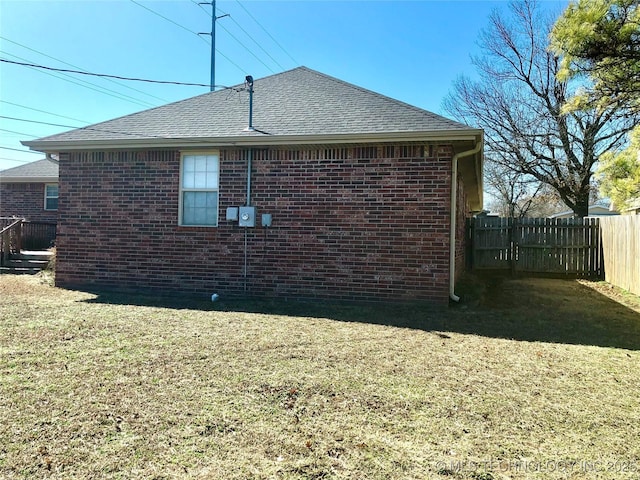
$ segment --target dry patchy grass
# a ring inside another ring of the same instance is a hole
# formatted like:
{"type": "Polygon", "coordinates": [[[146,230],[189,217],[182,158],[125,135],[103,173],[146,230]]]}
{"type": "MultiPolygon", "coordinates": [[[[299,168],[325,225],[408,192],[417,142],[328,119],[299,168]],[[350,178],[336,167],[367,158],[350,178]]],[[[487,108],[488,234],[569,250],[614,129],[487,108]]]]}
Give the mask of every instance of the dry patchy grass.
{"type": "Polygon", "coordinates": [[[640,320],[637,312],[602,297],[580,283],[549,280],[490,280],[475,306],[436,311],[420,308],[375,308],[259,302],[173,303],[160,299],[93,294],[55,289],[33,277],[0,276],[0,478],[91,478],[360,479],[637,478],[640,474],[640,383],[640,320]]]}

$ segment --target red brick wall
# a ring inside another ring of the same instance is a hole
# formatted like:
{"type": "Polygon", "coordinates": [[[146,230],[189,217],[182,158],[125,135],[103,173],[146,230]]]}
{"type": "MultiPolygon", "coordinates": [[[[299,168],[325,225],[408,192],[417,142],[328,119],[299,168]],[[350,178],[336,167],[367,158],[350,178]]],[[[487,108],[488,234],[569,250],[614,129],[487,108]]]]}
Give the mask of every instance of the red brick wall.
{"type": "Polygon", "coordinates": [[[252,204],[258,208],[257,228],[245,229],[225,219],[226,207],[246,204],[246,150],[226,149],[220,150],[220,185],[219,226],[215,228],[178,227],[179,151],[68,153],[60,161],[60,217],[56,282],[64,287],[146,289],[202,295],[237,295],[246,294],[284,298],[332,298],[344,300],[425,300],[440,304],[448,302],[449,202],[449,183],[452,149],[448,146],[419,147],[386,145],[362,148],[340,147],[291,150],[254,150],[252,178],[252,204]],[[260,227],[261,213],[273,214],[272,228],[260,227]],[[246,280],[244,274],[245,233],[248,248],[246,280]]]}
{"type": "Polygon", "coordinates": [[[57,222],[57,211],[50,211],[44,210],[44,195],[45,183],[0,183],[0,217],[11,217],[13,216],[24,217],[28,220],[34,221],[57,222]]]}

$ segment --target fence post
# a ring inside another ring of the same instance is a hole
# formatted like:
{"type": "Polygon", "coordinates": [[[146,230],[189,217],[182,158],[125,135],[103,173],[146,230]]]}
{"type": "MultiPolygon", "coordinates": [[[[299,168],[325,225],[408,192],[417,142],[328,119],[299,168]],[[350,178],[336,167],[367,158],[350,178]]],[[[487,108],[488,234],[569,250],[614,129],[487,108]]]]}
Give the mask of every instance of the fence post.
{"type": "Polygon", "coordinates": [[[514,217],[510,219],[511,223],[511,228],[507,231],[509,231],[509,243],[510,247],[509,249],[511,270],[511,274],[515,275],[516,271],[517,243],[517,219],[514,217]]]}
{"type": "Polygon", "coordinates": [[[9,240],[8,242],[9,235],[9,231],[0,234],[0,266],[4,266],[5,264],[5,256],[8,250],[9,246],[9,240]]]}
{"type": "Polygon", "coordinates": [[[473,268],[473,242],[474,220],[476,220],[472,217],[467,219],[466,224],[466,269],[470,272],[473,268]]]}
{"type": "Polygon", "coordinates": [[[20,254],[20,253],[22,249],[22,240],[23,222],[20,222],[16,227],[16,253],[20,254]]]}

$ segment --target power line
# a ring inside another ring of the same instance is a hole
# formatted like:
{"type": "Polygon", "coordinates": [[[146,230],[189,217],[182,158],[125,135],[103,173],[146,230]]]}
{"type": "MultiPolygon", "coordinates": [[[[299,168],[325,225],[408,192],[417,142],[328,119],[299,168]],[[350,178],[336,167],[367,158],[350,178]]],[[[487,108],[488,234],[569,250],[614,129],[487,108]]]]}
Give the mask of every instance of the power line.
{"type": "MultiPolygon", "coordinates": [[[[39,121],[7,116],[1,115],[0,114],[0,118],[5,119],[16,121],[59,127],[64,128],[79,129],[97,131],[107,133],[112,133],[117,134],[138,136],[138,134],[127,132],[121,132],[91,127],[82,127],[46,122],[39,121]]],[[[157,137],[160,138],[165,138],[163,137],[157,137]]]]}
{"type": "MultiPolygon", "coordinates": [[[[52,59],[61,63],[83,71],[88,71],[83,68],[78,66],[64,61],[40,51],[14,41],[0,35],[0,39],[31,51],[38,54],[46,57],[52,59]]],[[[108,81],[137,92],[164,102],[167,102],[167,100],[145,92],[130,86],[117,82],[113,80],[109,79],[108,81]]]]}
{"type": "Polygon", "coordinates": [[[238,4],[262,29],[280,48],[297,66],[299,64],[280,43],[276,40],[258,20],[250,13],[248,9],[241,4],[239,0],[235,0],[238,4]]]}
{"type": "Polygon", "coordinates": [[[233,21],[255,44],[282,70],[285,70],[285,66],[284,68],[270,53],[244,29],[231,15],[230,17],[231,21],[233,21]]]}
{"type": "MultiPolygon", "coordinates": [[[[143,134],[113,130],[88,126],[80,127],[76,126],[52,123],[20,118],[8,116],[0,115],[0,119],[4,119],[29,123],[73,129],[93,131],[121,135],[126,135],[146,138],[169,139],[178,139],[186,143],[199,142],[199,140],[194,140],[186,138],[174,137],[170,137],[161,135],[143,134]]],[[[241,89],[230,89],[238,92],[243,90],[241,89]]],[[[22,149],[17,151],[23,151],[22,149]]]]}
{"type": "Polygon", "coordinates": [[[255,58],[267,68],[271,73],[275,73],[273,69],[270,67],[255,54],[244,44],[234,35],[222,24],[220,24],[220,27],[224,30],[255,58]]]}
{"type": "Polygon", "coordinates": [[[246,74],[247,72],[247,70],[246,70],[241,67],[230,58],[226,55],[216,48],[215,51],[223,57],[231,64],[236,67],[239,71],[246,74]]]}
{"type": "MultiPolygon", "coordinates": [[[[190,0],[193,4],[197,6],[208,15],[211,17],[214,16],[209,12],[198,2],[194,0],[190,0]]],[[[215,12],[214,13],[215,15],[215,12]]]]}
{"type": "MultiPolygon", "coordinates": [[[[33,63],[19,62],[0,58],[0,62],[2,62],[24,66],[48,70],[52,71],[69,73],[106,78],[113,78],[122,80],[144,82],[148,83],[177,85],[186,86],[209,87],[211,85],[196,83],[179,82],[173,81],[154,80],[131,77],[126,77],[114,75],[89,72],[76,70],[56,68],[33,63]]],[[[217,86],[223,88],[227,87],[217,86]]]]}
{"type": "MultiPolygon", "coordinates": [[[[43,125],[54,126],[64,128],[93,131],[121,135],[125,135],[148,138],[170,139],[173,137],[161,136],[159,135],[143,134],[104,129],[105,128],[99,128],[88,126],[81,127],[68,125],[45,122],[20,118],[0,115],[0,118],[10,120],[43,125]]],[[[187,139],[180,139],[186,142],[190,141],[187,139]]]]}
{"type": "Polygon", "coordinates": [[[196,32],[188,28],[161,14],[150,8],[149,8],[142,4],[134,0],[129,0],[133,3],[148,11],[153,14],[162,18],[167,21],[192,34],[198,37],[208,45],[209,43],[202,37],[196,32]]]}
{"type": "MultiPolygon", "coordinates": [[[[250,33],[245,30],[233,17],[233,16],[229,14],[225,14],[224,16],[228,16],[238,27],[243,32],[273,61],[280,69],[285,70],[285,68],[257,41],[253,37],[250,33]]],[[[194,0],[189,0],[196,5],[208,15],[211,17],[214,16],[204,8],[201,3],[194,0]]],[[[231,34],[226,28],[221,25],[227,32],[231,35],[231,34]]],[[[244,44],[243,46],[248,49],[244,44]]]]}
{"type": "MultiPolygon", "coordinates": [[[[268,69],[270,72],[275,73],[271,68],[256,55],[255,55],[252,50],[243,43],[234,35],[222,24],[219,26],[224,30],[246,50],[268,69]]],[[[193,0],[189,0],[196,5],[207,14],[212,19],[216,13],[216,12],[209,13],[200,3],[193,0]]],[[[241,29],[243,31],[261,48],[262,48],[229,14],[224,14],[223,16],[231,18],[241,29]]],[[[280,68],[284,70],[282,66],[265,51],[267,54],[280,68]]]]}
{"type": "MultiPolygon", "coordinates": [[[[186,27],[163,15],[145,6],[134,0],[129,0],[133,3],[143,8],[153,14],[156,15],[186,31],[195,35],[203,41],[208,45],[211,45],[203,37],[196,32],[186,27]]],[[[226,55],[219,51],[216,47],[215,51],[227,60],[241,72],[246,73],[246,70],[241,67],[226,55]]]]}
{"type": "MultiPolygon", "coordinates": [[[[128,95],[109,89],[87,81],[75,79],[71,80],[63,77],[73,78],[64,73],[61,73],[62,77],[58,75],[48,72],[40,72],[59,79],[97,92],[106,95],[147,108],[157,106],[144,100],[137,99],[128,95]]],[[[28,63],[28,60],[1,50],[0,52],[28,63]]]]}
{"type": "Polygon", "coordinates": [[[11,130],[5,129],[0,129],[0,131],[5,132],[11,133],[19,135],[27,136],[35,138],[37,138],[37,136],[29,134],[23,132],[19,132],[11,130]]]}
{"type": "Polygon", "coordinates": [[[25,150],[19,149],[3,146],[0,145],[0,149],[5,150],[10,150],[24,153],[28,153],[33,154],[42,155],[42,154],[38,152],[34,152],[29,150],[25,150]]]}
{"type": "Polygon", "coordinates": [[[30,110],[55,116],[88,124],[92,122],[87,121],[78,119],[73,117],[70,117],[43,110],[38,109],[18,104],[4,100],[0,100],[0,103],[4,103],[10,105],[30,110]]]}

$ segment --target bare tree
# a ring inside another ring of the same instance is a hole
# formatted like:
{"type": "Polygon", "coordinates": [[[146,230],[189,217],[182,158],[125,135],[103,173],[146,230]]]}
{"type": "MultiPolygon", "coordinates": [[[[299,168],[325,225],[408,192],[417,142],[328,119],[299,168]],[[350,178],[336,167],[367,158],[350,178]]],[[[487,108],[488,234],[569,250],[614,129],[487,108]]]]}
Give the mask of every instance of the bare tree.
{"type": "Polygon", "coordinates": [[[537,187],[531,183],[535,180],[512,170],[506,170],[499,164],[487,158],[484,171],[484,184],[487,191],[492,200],[489,206],[491,211],[503,217],[522,217],[527,215],[527,202],[524,200],[530,196],[530,190],[537,187]]]}
{"type": "Polygon", "coordinates": [[[567,208],[562,201],[555,190],[531,177],[512,170],[506,169],[501,165],[487,159],[484,172],[484,184],[490,199],[488,205],[491,211],[503,217],[547,217],[557,212],[567,208]]]}
{"type": "Polygon", "coordinates": [[[524,175],[555,190],[564,203],[579,216],[587,216],[594,165],[601,153],[618,148],[625,140],[625,134],[634,126],[634,120],[627,113],[611,109],[594,109],[563,112],[563,107],[574,92],[576,85],[556,78],[561,62],[548,48],[553,19],[539,9],[535,0],[510,3],[508,19],[496,11],[491,15],[489,26],[481,35],[480,42],[483,54],[473,60],[478,74],[477,82],[461,76],[456,82],[444,105],[446,110],[460,120],[485,130],[487,154],[507,172],[524,175]]]}

